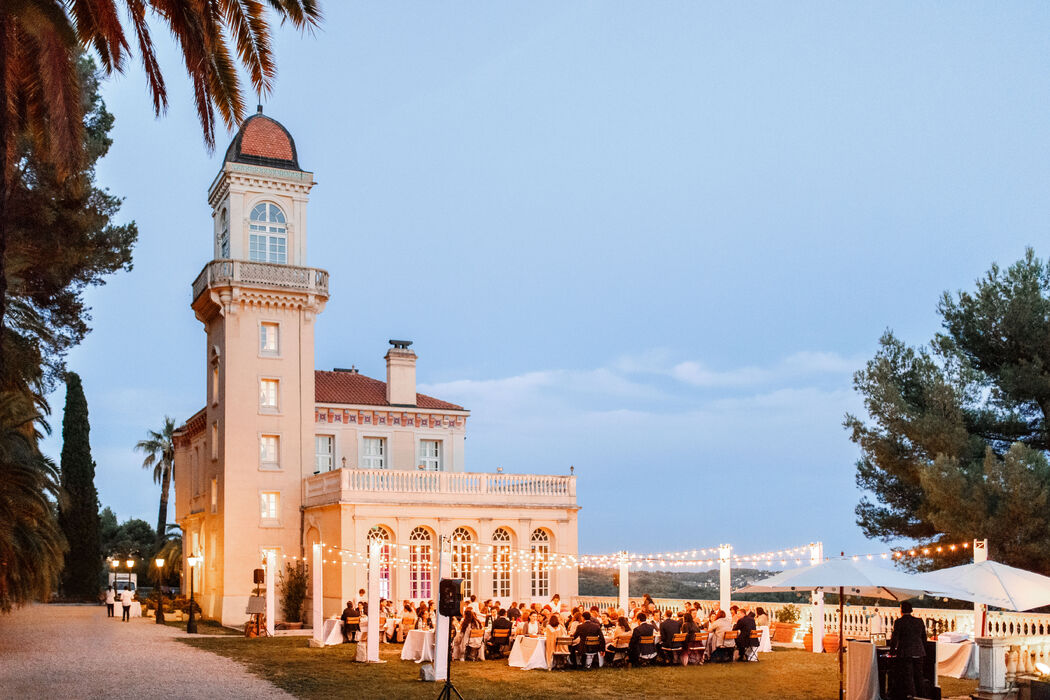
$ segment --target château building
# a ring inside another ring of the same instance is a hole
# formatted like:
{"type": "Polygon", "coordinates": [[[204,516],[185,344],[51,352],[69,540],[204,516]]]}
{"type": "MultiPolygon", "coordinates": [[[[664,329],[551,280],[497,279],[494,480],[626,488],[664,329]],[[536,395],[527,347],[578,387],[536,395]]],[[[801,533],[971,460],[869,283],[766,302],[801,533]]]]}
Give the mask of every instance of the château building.
{"type": "Polygon", "coordinates": [[[213,213],[212,256],[192,285],[192,309],[206,331],[202,357],[206,404],[175,432],[175,509],[186,556],[200,556],[199,566],[183,565],[184,582],[192,581],[204,614],[230,625],[246,621],[246,605],[255,588],[253,573],[272,550],[280,567],[302,559],[318,541],[324,545],[324,615],[336,615],[368,580],[362,559],[370,539],[383,542],[380,587],[383,597],[417,600],[435,598],[439,543],[446,540],[453,576],[465,578],[468,591],[482,599],[545,601],[553,594],[577,595],[576,567],[568,564],[577,552],[577,508],[574,476],[466,472],[465,438],[470,412],[462,406],[416,392],[417,357],[409,341],[390,340],[384,382],[350,369],[315,369],[315,329],[329,296],[327,271],[307,266],[308,207],[314,174],[301,168],[295,144],[287,129],[260,111],[242,123],[207,194],[213,213]]]}

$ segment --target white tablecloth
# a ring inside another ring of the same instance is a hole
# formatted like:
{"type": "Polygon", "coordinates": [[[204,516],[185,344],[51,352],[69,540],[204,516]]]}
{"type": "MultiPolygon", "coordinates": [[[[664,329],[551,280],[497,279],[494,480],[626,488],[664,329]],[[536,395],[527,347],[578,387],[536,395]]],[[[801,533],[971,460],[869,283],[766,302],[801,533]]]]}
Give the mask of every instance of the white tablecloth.
{"type": "Polygon", "coordinates": [[[518,635],[515,639],[508,661],[509,666],[522,668],[524,670],[541,669],[549,669],[546,658],[545,643],[545,637],[528,637],[524,635],[518,635]]]}
{"type": "MultiPolygon", "coordinates": [[[[142,616],[141,602],[137,601],[132,601],[130,607],[129,616],[133,618],[142,616]]],[[[115,603],[114,610],[114,616],[122,616],[123,612],[123,607],[119,600],[115,603]]]]}
{"type": "Polygon", "coordinates": [[[401,660],[413,660],[417,662],[434,661],[435,637],[435,632],[432,630],[410,630],[406,636],[401,656],[401,660]]]}
{"type": "Polygon", "coordinates": [[[875,645],[869,642],[847,640],[846,665],[846,700],[880,700],[879,678],[875,645]]]}
{"type": "Polygon", "coordinates": [[[978,653],[975,645],[971,640],[958,643],[951,643],[938,640],[936,645],[937,651],[938,675],[959,678],[975,679],[979,678],[978,669],[978,653]]]}
{"type": "Polygon", "coordinates": [[[322,639],[324,645],[335,645],[343,643],[343,638],[342,631],[343,625],[341,619],[327,619],[323,621],[322,639]]]}
{"type": "Polygon", "coordinates": [[[757,627],[761,634],[758,650],[760,652],[772,652],[770,633],[768,625],[762,625],[757,627]]]}

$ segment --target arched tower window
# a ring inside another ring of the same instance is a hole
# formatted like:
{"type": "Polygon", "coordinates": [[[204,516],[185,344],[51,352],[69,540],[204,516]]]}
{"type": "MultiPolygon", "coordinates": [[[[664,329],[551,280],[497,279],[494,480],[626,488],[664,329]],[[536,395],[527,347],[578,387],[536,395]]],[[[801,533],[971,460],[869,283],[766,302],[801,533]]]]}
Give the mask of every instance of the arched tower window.
{"type": "Polygon", "coordinates": [[[388,531],[381,526],[377,525],[372,527],[369,531],[367,537],[369,543],[376,542],[382,545],[380,552],[380,579],[379,584],[381,598],[390,598],[391,584],[391,550],[390,535],[388,531]]]}
{"type": "Polygon", "coordinates": [[[432,538],[429,530],[423,527],[415,527],[409,535],[410,571],[410,598],[415,599],[430,599],[432,595],[432,538]]]}
{"type": "Polygon", "coordinates": [[[465,585],[465,596],[469,597],[472,593],[473,549],[473,536],[467,528],[459,527],[454,530],[452,537],[452,578],[463,578],[465,585]]]}
{"type": "Polygon", "coordinates": [[[224,208],[221,213],[220,218],[219,247],[219,257],[223,259],[228,259],[230,255],[229,215],[228,210],[224,208]]]}
{"type": "Polygon", "coordinates": [[[494,531],[492,536],[493,546],[492,566],[493,570],[493,595],[497,598],[506,599],[511,597],[511,570],[510,551],[511,535],[505,528],[499,528],[494,531]]]}
{"type": "Polygon", "coordinates": [[[287,264],[287,231],[285,214],[277,205],[269,202],[263,202],[253,208],[250,215],[250,224],[249,259],[252,261],[282,264],[287,264]]]}
{"type": "Polygon", "coordinates": [[[541,529],[536,529],[531,536],[531,553],[532,557],[531,572],[531,594],[533,598],[548,598],[550,594],[550,575],[549,571],[550,551],[550,538],[547,532],[541,529]]]}

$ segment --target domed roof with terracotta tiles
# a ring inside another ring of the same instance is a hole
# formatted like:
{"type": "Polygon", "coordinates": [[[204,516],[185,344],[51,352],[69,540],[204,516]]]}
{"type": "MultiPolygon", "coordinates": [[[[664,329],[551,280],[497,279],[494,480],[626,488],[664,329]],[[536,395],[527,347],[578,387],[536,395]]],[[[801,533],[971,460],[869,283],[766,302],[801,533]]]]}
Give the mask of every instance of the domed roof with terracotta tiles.
{"type": "Polygon", "coordinates": [[[295,144],[289,132],[277,121],[263,114],[261,105],[257,113],[244,121],[227,150],[224,160],[228,162],[235,162],[286,169],[300,170],[295,144]]]}

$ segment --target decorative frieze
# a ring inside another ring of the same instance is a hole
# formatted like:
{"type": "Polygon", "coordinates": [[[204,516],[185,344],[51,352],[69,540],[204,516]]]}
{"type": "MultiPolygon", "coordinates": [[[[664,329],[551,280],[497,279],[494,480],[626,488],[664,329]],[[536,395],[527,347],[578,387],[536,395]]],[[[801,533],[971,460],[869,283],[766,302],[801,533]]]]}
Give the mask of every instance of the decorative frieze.
{"type": "Polygon", "coordinates": [[[463,428],[465,424],[465,416],[409,412],[393,412],[317,407],[315,411],[315,424],[325,424],[378,427],[437,428],[463,428]]]}

